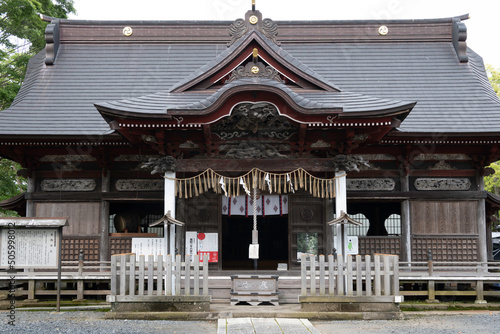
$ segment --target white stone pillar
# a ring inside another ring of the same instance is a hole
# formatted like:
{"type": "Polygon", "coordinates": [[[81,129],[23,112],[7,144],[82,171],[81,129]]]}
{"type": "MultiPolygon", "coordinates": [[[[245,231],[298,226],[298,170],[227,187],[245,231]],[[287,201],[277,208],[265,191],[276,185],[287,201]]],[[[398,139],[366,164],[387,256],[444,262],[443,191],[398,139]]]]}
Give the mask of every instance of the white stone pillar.
{"type": "MultiPolygon", "coordinates": [[[[340,171],[335,173],[336,181],[335,185],[335,190],[336,218],[340,217],[341,213],[343,212],[347,213],[346,173],[345,171],[340,171]]],[[[344,248],[344,242],[347,238],[347,230],[344,228],[344,224],[337,224],[336,237],[337,253],[343,255],[344,259],[346,259],[345,249],[344,248]]]]}
{"type": "MultiPolygon", "coordinates": [[[[169,172],[169,171],[165,173],[164,199],[164,213],[167,214],[170,210],[170,214],[172,218],[176,218],[175,201],[175,172],[169,172]]],[[[165,224],[164,228],[165,246],[170,245],[169,249],[166,249],[165,254],[171,254],[174,258],[175,254],[175,225],[171,224],[165,224]],[[167,241],[167,237],[169,238],[167,241]]]]}
{"type": "MultiPolygon", "coordinates": [[[[176,218],[175,201],[175,182],[176,172],[165,171],[164,196],[164,213],[167,214],[170,210],[170,214],[172,218],[176,218]]],[[[164,237],[165,255],[170,254],[172,255],[172,261],[175,261],[175,224],[167,224],[165,221],[164,226],[164,237]]],[[[175,295],[175,274],[172,277],[172,295],[175,295]]],[[[165,286],[165,295],[167,290],[165,286]]]]}

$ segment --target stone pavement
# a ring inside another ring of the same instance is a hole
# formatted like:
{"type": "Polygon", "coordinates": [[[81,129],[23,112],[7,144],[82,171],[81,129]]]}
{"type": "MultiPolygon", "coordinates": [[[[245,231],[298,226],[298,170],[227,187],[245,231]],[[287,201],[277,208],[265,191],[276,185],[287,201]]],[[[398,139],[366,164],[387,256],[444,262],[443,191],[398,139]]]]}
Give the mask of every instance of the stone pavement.
{"type": "Polygon", "coordinates": [[[276,318],[226,318],[218,320],[218,327],[217,334],[295,334],[321,334],[310,322],[308,319],[276,318]]]}

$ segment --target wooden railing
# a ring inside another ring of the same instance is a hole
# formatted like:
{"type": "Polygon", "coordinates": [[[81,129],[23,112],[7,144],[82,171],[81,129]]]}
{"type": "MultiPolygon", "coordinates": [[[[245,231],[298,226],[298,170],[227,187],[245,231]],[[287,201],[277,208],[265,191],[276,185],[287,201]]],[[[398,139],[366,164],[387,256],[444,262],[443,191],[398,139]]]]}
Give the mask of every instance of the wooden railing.
{"type": "Polygon", "coordinates": [[[181,256],[177,255],[174,260],[171,255],[165,255],[165,261],[162,255],[158,255],[156,262],[153,255],[149,255],[146,262],[145,255],[140,255],[137,261],[135,254],[118,254],[111,257],[111,296],[154,296],[165,295],[170,296],[174,295],[179,296],[200,295],[200,280],[201,282],[202,296],[208,296],[208,258],[203,256],[203,262],[199,262],[199,255],[194,256],[193,262],[186,256],[186,262],[181,262],[181,256]]]}
{"type": "Polygon", "coordinates": [[[335,260],[333,255],[329,255],[327,262],[324,255],[320,255],[317,264],[314,256],[306,257],[306,255],[302,255],[301,260],[301,295],[322,296],[328,295],[333,296],[399,296],[399,257],[395,255],[375,255],[372,262],[372,257],[368,255],[363,257],[359,255],[355,256],[348,255],[345,263],[343,257],[339,254],[335,260]]]}
{"type": "MultiPolygon", "coordinates": [[[[61,271],[62,269],[61,280],[64,286],[61,292],[62,295],[76,296],[76,300],[84,300],[85,295],[101,296],[110,294],[109,286],[110,274],[110,261],[84,261],[82,256],[79,261],[62,261],[61,271]]],[[[28,300],[35,300],[37,296],[46,295],[57,295],[57,289],[56,285],[57,277],[57,269],[49,270],[29,269],[17,268],[16,272],[0,272],[0,282],[13,281],[16,287],[16,296],[21,296],[26,295],[28,300]],[[21,287],[27,282],[27,290],[21,287]],[[35,283],[43,283],[43,287],[35,283]]]]}

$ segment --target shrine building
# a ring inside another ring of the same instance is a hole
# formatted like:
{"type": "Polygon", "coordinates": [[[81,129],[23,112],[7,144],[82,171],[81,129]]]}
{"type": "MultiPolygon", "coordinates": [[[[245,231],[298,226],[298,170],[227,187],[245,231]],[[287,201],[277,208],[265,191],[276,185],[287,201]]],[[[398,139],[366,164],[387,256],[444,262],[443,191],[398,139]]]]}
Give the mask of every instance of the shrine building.
{"type": "Polygon", "coordinates": [[[466,15],[442,19],[327,21],[273,21],[254,9],[234,21],[84,21],[42,17],[47,23],[45,49],[30,60],[24,83],[11,107],[0,112],[0,156],[19,162],[28,181],[28,192],[0,203],[1,207],[14,209],[28,217],[69,217],[69,226],[64,228],[63,260],[76,260],[82,248],[87,260],[109,260],[112,254],[131,252],[133,238],[164,236],[166,229],[158,226],[165,215],[185,224],[171,229],[171,253],[186,255],[194,238],[210,258],[213,270],[247,270],[255,267],[249,253],[253,230],[258,230],[259,270],[298,269],[300,253],[333,254],[336,230],[326,223],[334,220],[338,179],[346,174],[347,215],[362,224],[348,228],[347,235],[357,236],[359,254],[399,254],[401,261],[425,261],[429,250],[437,261],[487,261],[491,256],[491,216],[499,203],[498,198],[484,191],[483,176],[489,172],[488,164],[499,159],[500,127],[500,102],[489,84],[482,58],[467,46],[466,15]]]}

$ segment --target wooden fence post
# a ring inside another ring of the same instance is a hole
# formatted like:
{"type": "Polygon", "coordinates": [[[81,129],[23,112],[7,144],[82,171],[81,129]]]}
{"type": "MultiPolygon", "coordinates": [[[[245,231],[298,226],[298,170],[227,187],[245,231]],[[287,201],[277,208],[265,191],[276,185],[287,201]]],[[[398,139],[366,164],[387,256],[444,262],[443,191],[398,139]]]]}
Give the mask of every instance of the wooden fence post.
{"type": "Polygon", "coordinates": [[[366,296],[370,296],[372,295],[372,291],[371,272],[371,256],[369,255],[365,255],[365,284],[366,296]]]}
{"type": "Polygon", "coordinates": [[[381,290],[380,271],[380,255],[375,255],[374,262],[374,288],[375,296],[381,296],[381,290]]]}
{"type": "Polygon", "coordinates": [[[352,256],[347,254],[346,278],[347,276],[346,287],[346,295],[349,296],[353,296],[353,276],[352,274],[353,270],[352,261],[352,256]]]}
{"type": "Polygon", "coordinates": [[[362,286],[363,286],[362,283],[363,278],[362,275],[362,266],[361,255],[356,255],[356,296],[361,296],[363,295],[362,286]]]}
{"type": "Polygon", "coordinates": [[[148,265],[147,272],[148,279],[147,283],[148,289],[147,288],[148,294],[148,296],[152,296],[153,295],[154,279],[154,255],[149,255],[148,258],[147,267],[148,265]]]}
{"type": "Polygon", "coordinates": [[[391,270],[390,265],[390,256],[385,255],[384,257],[383,255],[384,277],[384,294],[385,296],[389,296],[391,291],[390,278],[390,274],[391,270]]]}
{"type": "Polygon", "coordinates": [[[136,258],[135,254],[132,254],[131,258],[130,256],[130,262],[129,273],[130,271],[129,278],[129,295],[133,296],[134,294],[135,296],[135,291],[136,283],[135,285],[136,265],[136,258]]]}
{"type": "Polygon", "coordinates": [[[156,279],[157,285],[156,283],[157,289],[157,296],[162,295],[163,285],[163,255],[158,255],[157,258],[157,281],[156,279]]]}
{"type": "Polygon", "coordinates": [[[337,279],[336,277],[337,283],[337,291],[338,295],[344,295],[344,276],[343,261],[343,257],[340,253],[337,256],[337,279]]]}
{"type": "Polygon", "coordinates": [[[320,275],[320,280],[319,285],[320,285],[319,289],[320,291],[319,292],[320,296],[325,296],[325,259],[324,255],[320,255],[319,257],[319,261],[320,269],[319,267],[320,275]]]}
{"type": "Polygon", "coordinates": [[[138,295],[143,296],[144,294],[145,274],[145,255],[140,255],[139,258],[139,271],[138,276],[139,280],[138,285],[139,285],[138,290],[138,295]]]}
{"type": "Polygon", "coordinates": [[[176,279],[175,282],[175,295],[178,296],[181,294],[181,255],[177,254],[179,255],[176,255],[175,274],[176,279]]]}
{"type": "Polygon", "coordinates": [[[83,273],[84,259],[84,253],[82,249],[81,248],[79,253],[78,270],[78,274],[80,278],[77,282],[77,296],[76,301],[83,301],[84,299],[84,282],[82,278],[83,273]]]}
{"type": "Polygon", "coordinates": [[[329,255],[328,257],[328,261],[329,281],[329,295],[332,296],[335,294],[335,281],[334,276],[335,278],[334,271],[334,259],[333,255],[329,255]]]}
{"type": "Polygon", "coordinates": [[[118,289],[117,288],[117,262],[119,259],[119,255],[112,255],[111,258],[111,295],[116,297],[118,289]]]}
{"type": "Polygon", "coordinates": [[[199,285],[200,273],[199,268],[200,264],[199,259],[199,255],[195,255],[193,264],[194,266],[194,295],[197,296],[199,295],[199,285]]]}
{"type": "Polygon", "coordinates": [[[190,256],[186,256],[185,259],[185,280],[184,295],[188,296],[189,294],[190,296],[190,288],[191,276],[190,278],[191,273],[190,268],[191,270],[190,256]]]}
{"type": "Polygon", "coordinates": [[[307,296],[307,275],[306,254],[301,254],[301,295],[303,296],[307,296]]]}
{"type": "Polygon", "coordinates": [[[165,277],[166,277],[165,281],[165,285],[166,295],[171,296],[172,294],[172,272],[173,274],[172,265],[172,258],[171,254],[167,254],[166,257],[166,272],[165,277]]]}
{"type": "Polygon", "coordinates": [[[205,256],[203,258],[203,294],[204,296],[208,296],[208,258],[209,257],[205,256]]]}
{"type": "Polygon", "coordinates": [[[311,296],[315,296],[316,294],[316,264],[314,255],[310,255],[310,290],[311,296]]]}
{"type": "Polygon", "coordinates": [[[393,258],[393,287],[392,291],[394,296],[399,296],[399,256],[397,255],[396,254],[393,258]]]}

